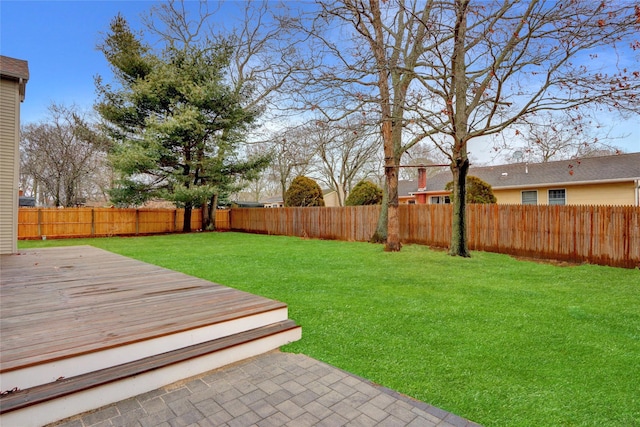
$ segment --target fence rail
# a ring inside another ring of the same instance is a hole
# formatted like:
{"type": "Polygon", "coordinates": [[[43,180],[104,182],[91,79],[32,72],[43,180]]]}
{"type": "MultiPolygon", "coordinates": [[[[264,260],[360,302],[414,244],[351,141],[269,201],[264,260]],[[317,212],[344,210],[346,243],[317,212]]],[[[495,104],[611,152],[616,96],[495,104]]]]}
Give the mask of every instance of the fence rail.
{"type": "MultiPolygon", "coordinates": [[[[18,216],[18,239],[39,239],[44,237],[59,238],[69,238],[128,235],[170,233],[183,231],[184,209],[129,209],[107,208],[20,208],[18,216]]],[[[216,211],[216,229],[229,229],[229,210],[216,211]]],[[[192,210],[191,227],[194,230],[200,229],[202,222],[202,211],[198,209],[192,210]]]]}
{"type": "MultiPolygon", "coordinates": [[[[519,256],[590,263],[630,268],[640,267],[640,207],[600,206],[546,206],[502,205],[467,205],[469,249],[502,253],[519,256]]],[[[231,229],[241,231],[351,241],[367,241],[375,232],[380,206],[362,207],[328,208],[287,208],[265,209],[233,208],[231,215],[231,229]]],[[[451,234],[451,205],[401,205],[399,209],[400,237],[402,242],[448,247],[451,234]]]]}

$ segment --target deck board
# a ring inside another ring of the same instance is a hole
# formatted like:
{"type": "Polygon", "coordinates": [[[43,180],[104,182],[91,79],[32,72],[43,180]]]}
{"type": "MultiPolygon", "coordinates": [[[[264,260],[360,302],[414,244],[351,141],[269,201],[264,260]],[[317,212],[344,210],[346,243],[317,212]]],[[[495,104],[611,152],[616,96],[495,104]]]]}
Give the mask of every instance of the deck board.
{"type": "Polygon", "coordinates": [[[0,373],[36,364],[72,357],[175,333],[286,307],[285,304],[87,246],[22,250],[19,255],[2,255],[0,262],[0,345],[0,373]]]}

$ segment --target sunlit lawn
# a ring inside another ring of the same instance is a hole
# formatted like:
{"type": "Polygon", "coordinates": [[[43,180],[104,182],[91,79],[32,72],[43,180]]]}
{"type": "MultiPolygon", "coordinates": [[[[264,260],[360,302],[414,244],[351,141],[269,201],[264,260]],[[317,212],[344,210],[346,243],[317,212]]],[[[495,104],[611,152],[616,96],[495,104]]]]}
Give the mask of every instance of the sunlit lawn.
{"type": "Polygon", "coordinates": [[[422,246],[405,246],[400,253],[383,253],[381,246],[364,243],[306,240],[298,238],[232,233],[206,233],[149,237],[20,242],[20,248],[64,245],[87,244],[288,303],[291,318],[303,326],[303,340],[284,347],[285,351],[303,353],[482,424],[492,426],[640,426],[640,271],[588,265],[565,267],[521,261],[497,254],[474,252],[471,259],[455,258],[422,246]]]}

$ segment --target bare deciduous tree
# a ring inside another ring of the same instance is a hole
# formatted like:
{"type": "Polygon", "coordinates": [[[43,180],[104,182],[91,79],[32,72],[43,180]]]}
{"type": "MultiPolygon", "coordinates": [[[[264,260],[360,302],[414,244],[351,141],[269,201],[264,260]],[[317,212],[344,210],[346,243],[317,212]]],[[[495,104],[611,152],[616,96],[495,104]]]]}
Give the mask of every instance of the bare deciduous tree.
{"type": "Polygon", "coordinates": [[[365,178],[368,174],[367,166],[374,162],[376,152],[380,150],[379,133],[369,126],[362,123],[351,124],[347,119],[341,122],[331,123],[317,121],[309,125],[314,144],[317,148],[315,168],[320,181],[329,188],[336,191],[339,205],[344,207],[346,198],[352,187],[361,179],[365,178]]]}
{"type": "Polygon", "coordinates": [[[430,138],[448,158],[454,179],[451,255],[468,256],[465,210],[465,182],[469,166],[468,145],[473,139],[501,133],[510,128],[514,130],[532,116],[545,111],[572,111],[587,115],[593,106],[627,114],[637,113],[640,82],[637,57],[618,58],[619,64],[608,60],[606,69],[598,54],[616,58],[620,49],[636,49],[640,9],[630,2],[578,0],[560,3],[544,0],[460,0],[420,1],[344,0],[338,3],[322,3],[323,12],[311,28],[319,47],[313,51],[329,62],[305,82],[310,88],[307,104],[324,112],[344,106],[351,112],[358,110],[379,120],[385,155],[385,170],[388,195],[387,250],[399,250],[397,212],[397,170],[401,154],[421,139],[430,138]]]}
{"type": "Polygon", "coordinates": [[[399,179],[412,180],[418,180],[418,167],[423,165],[428,166],[426,172],[428,178],[442,172],[444,167],[436,167],[432,166],[445,164],[448,160],[436,147],[423,141],[415,145],[408,150],[403,157],[402,162],[403,166],[400,170],[399,175],[399,179]]]}
{"type": "Polygon", "coordinates": [[[310,34],[313,72],[300,81],[305,89],[300,91],[304,105],[324,115],[326,119],[336,121],[353,114],[361,114],[369,123],[377,125],[384,154],[385,196],[377,230],[371,241],[385,242],[385,251],[395,251],[400,250],[398,212],[398,173],[402,154],[428,135],[412,133],[409,124],[417,119],[415,109],[422,96],[415,90],[422,57],[431,48],[427,35],[427,27],[422,23],[427,21],[433,2],[391,2],[351,0],[345,0],[340,2],[320,2],[321,11],[309,26],[300,28],[310,34]]]}
{"type": "Polygon", "coordinates": [[[271,142],[273,158],[270,173],[274,181],[279,182],[279,189],[280,193],[283,197],[292,180],[297,176],[306,175],[310,169],[310,163],[316,152],[316,147],[314,146],[309,134],[303,127],[293,127],[275,136],[271,142]]]}
{"type": "Polygon", "coordinates": [[[51,203],[58,207],[68,207],[80,204],[88,199],[105,196],[105,181],[110,181],[110,172],[106,164],[105,152],[107,148],[104,141],[92,129],[85,117],[74,107],[68,107],[54,103],[50,105],[47,119],[44,122],[24,125],[21,131],[20,149],[21,153],[21,171],[23,184],[37,197],[39,202],[51,203]]]}
{"type": "MultiPolygon", "coordinates": [[[[640,75],[636,69],[612,66],[609,70],[603,69],[601,60],[595,58],[596,54],[615,55],[617,49],[628,49],[636,40],[639,21],[637,6],[627,2],[578,0],[569,2],[500,0],[479,2],[468,0],[450,0],[435,3],[429,20],[423,20],[432,47],[425,58],[425,66],[420,71],[420,78],[425,95],[424,110],[419,124],[449,158],[454,179],[453,204],[453,227],[450,254],[468,256],[465,213],[465,184],[469,163],[467,154],[468,144],[473,139],[502,132],[544,111],[579,111],[587,115],[590,107],[598,106],[629,114],[639,111],[640,75]]],[[[638,62],[634,61],[628,65],[638,67],[638,62]]]]}
{"type": "Polygon", "coordinates": [[[593,118],[579,114],[574,116],[571,111],[565,112],[553,112],[547,111],[528,120],[521,126],[522,130],[504,132],[498,136],[498,146],[502,145],[509,154],[505,157],[510,161],[543,162],[581,157],[591,157],[599,155],[620,153],[620,149],[615,146],[614,141],[618,137],[611,135],[612,129],[607,130],[593,118]]]}

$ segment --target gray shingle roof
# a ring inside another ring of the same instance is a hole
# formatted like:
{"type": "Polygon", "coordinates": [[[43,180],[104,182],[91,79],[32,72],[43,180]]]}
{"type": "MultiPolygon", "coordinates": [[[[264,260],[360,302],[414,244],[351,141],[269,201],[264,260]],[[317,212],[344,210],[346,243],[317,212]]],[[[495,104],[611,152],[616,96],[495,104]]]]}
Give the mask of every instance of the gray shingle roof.
{"type": "Polygon", "coordinates": [[[260,203],[266,204],[277,203],[283,203],[284,201],[284,197],[283,199],[282,195],[277,195],[279,196],[274,196],[266,198],[260,201],[260,203]]]}
{"type": "Polygon", "coordinates": [[[399,180],[398,183],[398,192],[399,196],[409,196],[409,193],[412,193],[417,191],[418,187],[418,181],[416,180],[399,180]]]}
{"type": "MultiPolygon", "coordinates": [[[[493,188],[530,187],[544,185],[566,185],[599,182],[640,179],[640,153],[627,153],[617,155],[528,164],[522,163],[481,167],[470,167],[469,174],[477,177],[490,184],[493,188]]],[[[450,171],[445,171],[427,180],[427,191],[436,191],[444,189],[445,184],[453,179],[450,171]]]]}

